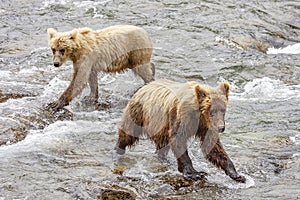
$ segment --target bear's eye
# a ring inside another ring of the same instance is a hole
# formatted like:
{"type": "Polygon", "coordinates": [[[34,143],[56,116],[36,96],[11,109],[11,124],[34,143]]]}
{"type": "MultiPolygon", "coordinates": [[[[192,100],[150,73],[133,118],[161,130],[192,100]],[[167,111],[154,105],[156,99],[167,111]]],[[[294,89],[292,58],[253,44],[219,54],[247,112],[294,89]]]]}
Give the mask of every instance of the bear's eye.
{"type": "Polygon", "coordinates": [[[53,48],[52,47],[52,51],[54,54],[56,50],[53,48]]]}
{"type": "Polygon", "coordinates": [[[64,54],[65,53],[65,49],[61,49],[59,50],[61,54],[64,54]]]}

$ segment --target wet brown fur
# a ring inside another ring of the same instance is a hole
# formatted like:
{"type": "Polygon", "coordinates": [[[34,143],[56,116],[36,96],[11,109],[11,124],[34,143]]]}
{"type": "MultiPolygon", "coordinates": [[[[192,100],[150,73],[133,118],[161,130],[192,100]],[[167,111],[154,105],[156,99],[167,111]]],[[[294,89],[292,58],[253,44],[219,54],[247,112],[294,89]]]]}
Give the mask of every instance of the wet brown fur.
{"type": "Polygon", "coordinates": [[[177,159],[178,166],[178,170],[193,179],[197,179],[198,173],[193,167],[187,151],[187,142],[189,138],[194,137],[199,138],[201,142],[201,148],[204,155],[209,161],[217,167],[223,169],[227,175],[236,180],[242,182],[246,181],[243,176],[238,175],[229,157],[222,146],[219,137],[219,133],[224,131],[224,121],[225,113],[228,101],[229,87],[228,83],[223,83],[216,89],[210,87],[196,82],[178,83],[167,80],[157,80],[146,85],[136,92],[131,99],[126,107],[118,130],[119,136],[116,148],[118,153],[123,154],[127,146],[134,146],[138,141],[140,136],[146,135],[155,143],[157,152],[162,157],[166,156],[170,148],[171,148],[177,159]]]}

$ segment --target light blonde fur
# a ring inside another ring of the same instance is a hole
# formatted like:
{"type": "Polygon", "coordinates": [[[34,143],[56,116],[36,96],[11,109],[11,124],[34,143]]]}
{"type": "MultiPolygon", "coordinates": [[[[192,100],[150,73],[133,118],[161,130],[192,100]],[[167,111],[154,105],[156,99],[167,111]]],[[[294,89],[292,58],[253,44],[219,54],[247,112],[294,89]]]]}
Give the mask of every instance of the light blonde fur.
{"type": "Polygon", "coordinates": [[[150,61],[152,54],[152,42],[147,32],[143,29],[139,27],[128,25],[118,25],[95,31],[89,28],[83,28],[77,29],[67,32],[58,32],[52,28],[48,29],[49,46],[53,52],[53,61],[55,66],[60,66],[69,59],[73,62],[73,73],[70,85],[64,92],[58,101],[50,106],[57,110],[67,104],[81,92],[86,85],[89,84],[91,88],[91,92],[90,96],[95,99],[98,99],[98,91],[97,74],[99,71],[116,73],[115,72],[123,72],[126,69],[132,69],[134,73],[142,78],[146,84],[155,79],[154,78],[154,66],[150,61]]]}

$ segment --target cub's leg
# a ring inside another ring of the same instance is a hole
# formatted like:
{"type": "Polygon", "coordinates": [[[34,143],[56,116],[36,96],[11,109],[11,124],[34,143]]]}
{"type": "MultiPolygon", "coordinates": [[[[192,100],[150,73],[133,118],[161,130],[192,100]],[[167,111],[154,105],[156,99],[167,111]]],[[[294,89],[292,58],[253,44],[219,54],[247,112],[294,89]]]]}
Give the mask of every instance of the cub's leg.
{"type": "Polygon", "coordinates": [[[168,145],[164,146],[160,148],[157,146],[156,147],[156,152],[158,156],[160,159],[165,160],[170,149],[170,147],[171,146],[168,145]]]}
{"type": "Polygon", "coordinates": [[[124,112],[118,132],[119,137],[115,149],[116,150],[118,154],[124,154],[127,146],[131,147],[139,141],[139,137],[141,136],[142,132],[143,114],[142,109],[142,105],[137,102],[138,103],[132,102],[130,102],[127,106],[124,112]]]}
{"type": "Polygon", "coordinates": [[[195,170],[192,164],[192,162],[188,154],[187,147],[187,143],[186,139],[183,138],[186,136],[183,136],[179,137],[178,134],[171,144],[171,148],[174,154],[177,159],[178,171],[182,173],[184,177],[188,179],[193,180],[205,179],[205,176],[208,175],[204,172],[199,172],[195,170]]]}
{"type": "Polygon", "coordinates": [[[171,137],[177,134],[176,133],[180,125],[180,121],[178,120],[177,119],[177,111],[176,102],[169,111],[168,113],[168,117],[165,125],[159,132],[149,138],[156,144],[156,154],[157,152],[159,158],[163,160],[165,160],[168,153],[170,149],[170,141],[172,141],[170,137],[171,137]]]}
{"type": "MultiPolygon", "coordinates": [[[[119,127],[118,131],[118,135],[119,135],[118,141],[115,147],[116,152],[119,154],[124,154],[126,150],[126,147],[129,146],[129,147],[132,146],[139,141],[139,137],[136,137],[130,134],[128,134],[121,129],[119,127]]],[[[136,130],[132,130],[133,133],[136,130]]]]}
{"type": "Polygon", "coordinates": [[[88,80],[90,88],[91,92],[90,90],[90,95],[88,97],[88,101],[90,101],[92,103],[96,103],[98,99],[99,95],[98,94],[98,72],[93,68],[90,74],[89,81],[88,80]]]}
{"type": "Polygon", "coordinates": [[[88,80],[90,76],[91,69],[91,65],[87,65],[80,63],[74,63],[73,70],[72,78],[70,83],[58,100],[48,104],[46,108],[49,109],[53,109],[51,110],[57,111],[64,107],[65,106],[69,105],[69,104],[76,96],[80,94],[88,82],[88,80]]]}
{"type": "Polygon", "coordinates": [[[146,84],[150,82],[155,80],[154,75],[155,77],[155,67],[153,63],[146,63],[148,64],[143,64],[139,66],[132,69],[134,73],[143,79],[145,83],[146,84]]]}
{"type": "Polygon", "coordinates": [[[223,148],[221,143],[219,138],[214,146],[207,155],[205,155],[207,160],[208,160],[217,167],[220,168],[225,171],[225,173],[235,181],[245,183],[246,181],[245,177],[241,175],[238,174],[231,160],[223,148]]]}
{"type": "Polygon", "coordinates": [[[162,131],[158,133],[151,137],[149,138],[155,143],[156,147],[156,152],[159,158],[163,160],[165,160],[168,153],[170,149],[169,142],[169,136],[167,131],[163,131],[166,129],[163,129],[162,131]]]}

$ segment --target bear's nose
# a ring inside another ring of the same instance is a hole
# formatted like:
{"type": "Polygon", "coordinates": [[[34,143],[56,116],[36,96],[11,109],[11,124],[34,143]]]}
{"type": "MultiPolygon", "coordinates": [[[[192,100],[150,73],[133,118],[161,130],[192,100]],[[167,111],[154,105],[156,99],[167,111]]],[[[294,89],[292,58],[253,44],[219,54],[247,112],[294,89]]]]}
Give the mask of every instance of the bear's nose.
{"type": "Polygon", "coordinates": [[[221,133],[225,131],[225,126],[218,126],[219,133],[221,133]]]}
{"type": "Polygon", "coordinates": [[[53,63],[55,67],[59,67],[59,62],[55,62],[53,63]]]}

